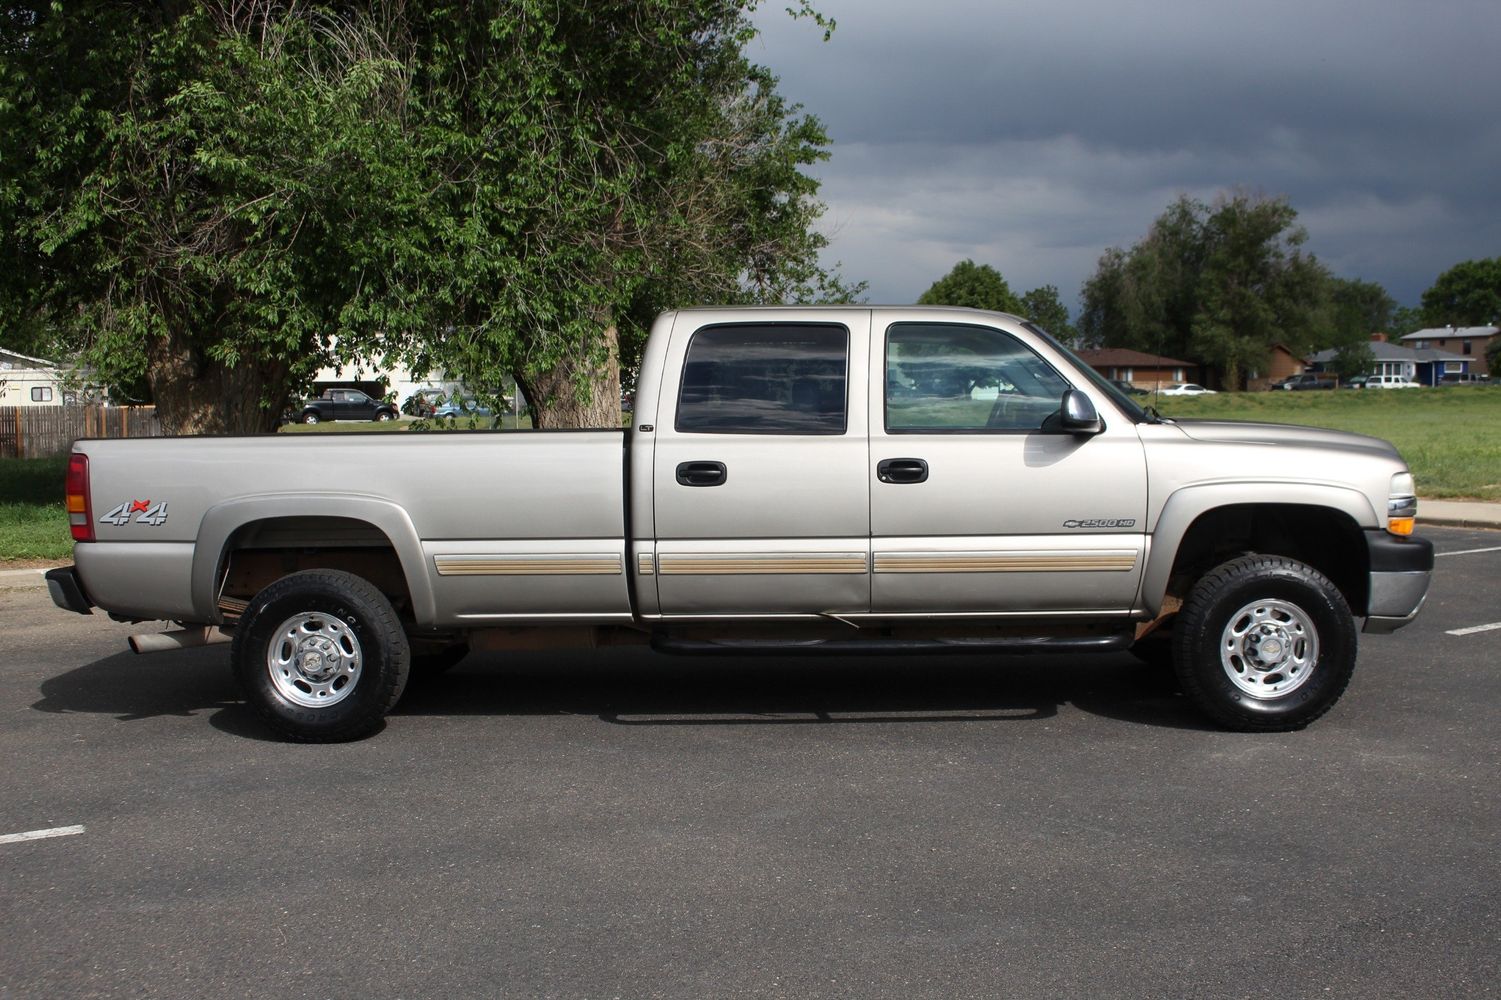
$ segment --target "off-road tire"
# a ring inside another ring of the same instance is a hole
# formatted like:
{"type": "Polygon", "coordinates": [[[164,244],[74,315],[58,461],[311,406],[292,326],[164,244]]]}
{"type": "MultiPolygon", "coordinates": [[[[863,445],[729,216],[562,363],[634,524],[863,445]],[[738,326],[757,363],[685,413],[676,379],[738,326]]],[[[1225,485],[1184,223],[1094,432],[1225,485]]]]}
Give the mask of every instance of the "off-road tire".
{"type": "Polygon", "coordinates": [[[1251,555],[1231,560],[1205,574],[1194,586],[1175,622],[1173,645],[1175,666],[1180,685],[1188,699],[1220,726],[1237,731],[1279,732],[1300,729],[1326,713],[1342,695],[1353,673],[1357,648],[1355,620],[1341,592],[1322,573],[1293,559],[1277,556],[1251,555]]]}
{"type": "Polygon", "coordinates": [[[389,600],[367,580],[342,570],[319,569],[293,573],[274,582],[255,595],[235,631],[230,653],[234,672],[248,702],[275,733],[298,742],[334,742],[356,739],[374,731],[402,695],[411,666],[407,635],[389,600]],[[327,661],[335,661],[327,671],[333,680],[308,679],[309,664],[315,671],[327,661]],[[309,655],[299,659],[299,643],[309,655]]]}

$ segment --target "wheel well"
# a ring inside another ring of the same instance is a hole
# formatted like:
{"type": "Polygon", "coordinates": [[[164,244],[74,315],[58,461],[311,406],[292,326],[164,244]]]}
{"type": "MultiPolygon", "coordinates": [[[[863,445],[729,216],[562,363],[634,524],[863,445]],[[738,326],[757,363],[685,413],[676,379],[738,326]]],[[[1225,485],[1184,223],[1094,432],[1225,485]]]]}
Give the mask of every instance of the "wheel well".
{"type": "Polygon", "coordinates": [[[1182,599],[1205,572],[1230,559],[1249,553],[1285,556],[1307,564],[1328,577],[1342,593],[1354,614],[1360,615],[1367,608],[1369,556],[1361,527],[1342,511],[1323,507],[1288,504],[1245,504],[1208,510],[1192,523],[1179,546],[1168,585],[1168,595],[1182,599]]]}
{"type": "Polygon", "coordinates": [[[235,530],[227,541],[220,558],[216,599],[227,621],[237,619],[250,599],[267,585],[291,573],[311,569],[336,569],[348,571],[368,581],[388,598],[404,621],[411,618],[411,595],[399,557],[390,539],[377,527],[360,519],[325,516],[274,517],[250,522],[235,530]]]}

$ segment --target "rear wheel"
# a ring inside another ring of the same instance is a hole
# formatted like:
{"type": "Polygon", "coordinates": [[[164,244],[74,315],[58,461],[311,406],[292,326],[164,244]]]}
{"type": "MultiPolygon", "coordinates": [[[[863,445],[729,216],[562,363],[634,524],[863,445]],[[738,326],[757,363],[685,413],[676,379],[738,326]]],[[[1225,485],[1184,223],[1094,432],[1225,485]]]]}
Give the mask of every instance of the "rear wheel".
{"type": "Polygon", "coordinates": [[[1194,704],[1220,725],[1241,731],[1285,731],[1301,728],[1326,713],[1341,696],[1353,673],[1357,643],[1354,619],[1341,593],[1323,574],[1304,564],[1284,557],[1248,556],[1229,561],[1206,574],[1193,588],[1174,626],[1174,661],[1182,689],[1194,704]]]}
{"type": "Polygon", "coordinates": [[[372,732],[401,695],[408,676],[410,653],[403,627],[388,599],[365,579],[339,570],[308,570],[279,579],[255,595],[235,631],[231,654],[234,671],[248,701],[276,733],[299,742],[328,742],[354,739],[372,732]]]}

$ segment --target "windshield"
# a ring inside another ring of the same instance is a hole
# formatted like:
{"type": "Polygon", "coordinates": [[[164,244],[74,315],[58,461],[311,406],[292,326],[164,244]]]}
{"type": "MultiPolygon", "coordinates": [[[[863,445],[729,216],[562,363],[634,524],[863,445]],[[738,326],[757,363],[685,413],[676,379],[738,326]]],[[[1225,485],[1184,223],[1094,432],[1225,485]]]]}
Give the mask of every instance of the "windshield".
{"type": "Polygon", "coordinates": [[[1071,350],[1034,323],[1025,322],[1024,327],[1044,339],[1047,343],[1073,362],[1077,369],[1085,375],[1093,386],[1105,394],[1136,423],[1152,419],[1145,409],[1134,401],[1071,350]]]}

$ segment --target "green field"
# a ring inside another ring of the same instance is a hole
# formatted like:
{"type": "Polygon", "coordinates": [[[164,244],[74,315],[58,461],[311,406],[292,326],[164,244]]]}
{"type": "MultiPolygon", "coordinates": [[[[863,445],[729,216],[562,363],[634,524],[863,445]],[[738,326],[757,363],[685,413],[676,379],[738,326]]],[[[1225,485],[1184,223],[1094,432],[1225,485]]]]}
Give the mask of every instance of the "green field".
{"type": "Polygon", "coordinates": [[[1153,403],[1164,416],[1291,423],[1351,431],[1382,438],[1396,445],[1414,473],[1420,495],[1435,498],[1501,500],[1501,385],[1393,390],[1358,390],[1241,393],[1196,397],[1134,397],[1140,402],[1153,403]]]}
{"type": "MultiPolygon", "coordinates": [[[[1200,397],[1136,398],[1155,405],[1165,416],[1292,423],[1346,430],[1381,437],[1396,444],[1414,471],[1420,495],[1435,498],[1475,498],[1501,501],[1501,386],[1411,390],[1241,393],[1200,397]]],[[[0,562],[56,561],[68,558],[71,546],[62,495],[66,456],[47,459],[0,459],[0,562]]],[[[282,430],[289,433],[403,432],[411,426],[409,420],[388,423],[346,422],[286,426],[282,430]]]]}

